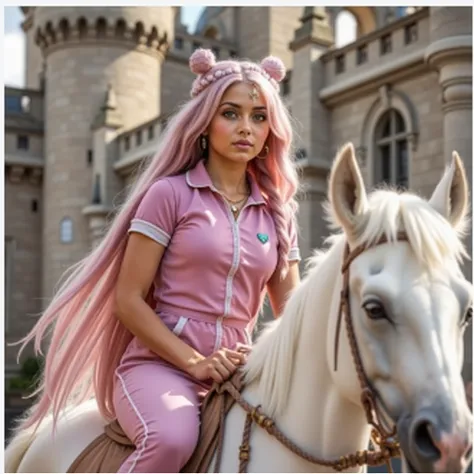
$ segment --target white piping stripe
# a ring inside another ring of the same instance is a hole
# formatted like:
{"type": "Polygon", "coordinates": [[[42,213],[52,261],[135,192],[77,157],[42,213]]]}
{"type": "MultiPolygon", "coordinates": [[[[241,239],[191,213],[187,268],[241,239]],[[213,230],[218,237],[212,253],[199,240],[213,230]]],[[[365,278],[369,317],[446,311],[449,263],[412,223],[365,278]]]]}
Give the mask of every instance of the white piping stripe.
{"type": "Polygon", "coordinates": [[[180,335],[183,330],[185,325],[188,320],[188,318],[183,316],[180,316],[178,321],[176,325],[173,330],[173,333],[178,336],[180,335]]]}
{"type": "Polygon", "coordinates": [[[146,221],[139,219],[132,219],[130,227],[128,232],[137,232],[147,236],[148,237],[165,246],[167,246],[172,237],[167,233],[158,227],[146,221]]]}
{"type": "Polygon", "coordinates": [[[232,264],[227,277],[226,282],[226,292],[225,299],[224,316],[227,316],[230,312],[231,302],[233,291],[232,285],[234,277],[237,271],[240,258],[240,237],[239,233],[238,220],[243,210],[239,211],[241,212],[236,220],[232,214],[231,215],[231,210],[227,207],[228,214],[231,221],[232,230],[233,238],[233,251],[234,251],[232,264]]]}
{"type": "Polygon", "coordinates": [[[222,340],[223,330],[222,325],[222,321],[223,317],[222,316],[217,318],[216,325],[216,336],[214,350],[213,352],[217,351],[220,347],[222,340]]]}
{"type": "Polygon", "coordinates": [[[139,412],[130,395],[125,385],[125,383],[121,375],[116,370],[116,375],[120,380],[125,394],[129,402],[143,426],[145,434],[143,440],[141,448],[137,452],[135,459],[129,471],[127,472],[131,473],[135,467],[137,462],[144,451],[148,437],[149,431],[148,433],[148,428],[143,418],[139,412]]]}
{"type": "Polygon", "coordinates": [[[246,336],[248,345],[252,345],[252,338],[249,331],[247,327],[244,330],[244,332],[246,336]]]}
{"type": "Polygon", "coordinates": [[[293,247],[295,248],[291,248],[288,256],[288,260],[290,261],[299,260],[297,261],[301,260],[300,249],[297,247],[293,247]]]}

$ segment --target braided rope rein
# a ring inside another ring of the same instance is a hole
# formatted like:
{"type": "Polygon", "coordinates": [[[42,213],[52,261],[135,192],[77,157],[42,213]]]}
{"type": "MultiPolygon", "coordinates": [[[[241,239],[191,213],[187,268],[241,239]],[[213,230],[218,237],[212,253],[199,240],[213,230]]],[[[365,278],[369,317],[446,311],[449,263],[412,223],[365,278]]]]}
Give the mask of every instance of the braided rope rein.
{"type": "MultiPolygon", "coordinates": [[[[250,439],[252,422],[264,429],[284,446],[299,457],[314,464],[328,467],[340,472],[352,467],[360,467],[365,465],[376,466],[387,464],[389,472],[393,472],[390,463],[390,458],[400,456],[400,447],[398,442],[388,439],[384,435],[373,433],[372,438],[373,443],[379,447],[377,451],[365,450],[343,456],[335,460],[329,460],[315,456],[303,450],[293,442],[278,428],[273,420],[262,413],[259,406],[254,406],[245,401],[238,390],[231,383],[224,383],[221,387],[222,391],[228,392],[232,397],[246,412],[246,417],[241,444],[239,448],[239,473],[246,473],[250,457],[250,439]]],[[[219,432],[216,459],[214,472],[220,472],[220,467],[222,456],[225,417],[223,409],[220,414],[219,432]]]]}

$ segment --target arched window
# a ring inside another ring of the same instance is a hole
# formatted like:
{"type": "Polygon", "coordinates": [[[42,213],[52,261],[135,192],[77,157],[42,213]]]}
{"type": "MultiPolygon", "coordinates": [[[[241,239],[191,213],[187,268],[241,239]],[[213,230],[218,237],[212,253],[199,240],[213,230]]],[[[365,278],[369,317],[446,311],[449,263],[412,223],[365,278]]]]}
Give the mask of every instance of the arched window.
{"type": "Polygon", "coordinates": [[[357,39],[357,32],[358,28],[357,24],[357,20],[354,14],[353,14],[347,10],[342,10],[337,14],[335,22],[335,46],[338,48],[342,47],[353,42],[357,39]]]}
{"type": "Polygon", "coordinates": [[[374,157],[374,172],[375,184],[379,184],[384,183],[401,188],[408,188],[409,184],[408,132],[405,122],[401,114],[396,109],[391,108],[380,117],[375,130],[374,157]]]}
{"type": "Polygon", "coordinates": [[[61,243],[71,243],[73,240],[73,223],[71,218],[67,217],[66,217],[61,220],[60,227],[60,239],[61,243]]]}

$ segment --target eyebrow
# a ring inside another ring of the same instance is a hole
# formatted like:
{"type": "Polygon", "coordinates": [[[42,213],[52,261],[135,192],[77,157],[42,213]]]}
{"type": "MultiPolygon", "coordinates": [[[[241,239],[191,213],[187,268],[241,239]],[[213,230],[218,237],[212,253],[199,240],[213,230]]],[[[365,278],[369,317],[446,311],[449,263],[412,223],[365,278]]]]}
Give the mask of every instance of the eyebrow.
{"type": "MultiPolygon", "coordinates": [[[[224,103],[220,104],[221,107],[225,105],[233,106],[234,107],[240,109],[242,108],[239,104],[231,102],[222,102],[224,103]]],[[[253,107],[253,110],[266,110],[266,107],[264,106],[257,106],[253,107]]]]}

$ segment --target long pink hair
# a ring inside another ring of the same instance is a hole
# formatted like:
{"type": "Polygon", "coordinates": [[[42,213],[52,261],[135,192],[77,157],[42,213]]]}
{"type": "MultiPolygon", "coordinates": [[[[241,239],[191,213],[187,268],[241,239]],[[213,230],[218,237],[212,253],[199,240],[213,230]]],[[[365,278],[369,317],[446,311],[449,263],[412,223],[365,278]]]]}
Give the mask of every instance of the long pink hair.
{"type": "Polygon", "coordinates": [[[37,401],[16,429],[20,430],[38,424],[47,414],[52,413],[55,427],[60,410],[95,397],[102,416],[109,421],[116,418],[113,403],[114,373],[125,350],[133,336],[114,315],[114,290],[127,243],[127,230],[139,204],[152,183],[163,177],[179,174],[195,166],[202,157],[199,145],[199,138],[214,115],[224,93],[229,86],[238,81],[249,81],[257,85],[266,99],[269,118],[270,132],[268,140],[269,154],[266,159],[253,159],[248,166],[249,172],[254,175],[273,213],[279,240],[279,267],[283,275],[287,271],[290,246],[288,231],[290,221],[294,220],[297,207],[294,197],[298,187],[297,173],[293,164],[291,123],[289,115],[279,96],[277,83],[284,76],[282,62],[275,58],[266,58],[260,65],[243,61],[222,61],[217,63],[209,50],[197,50],[190,59],[191,69],[198,75],[192,87],[191,98],[170,121],[155,155],[143,169],[100,244],[85,258],[70,268],[49,305],[30,333],[21,342],[20,354],[28,343],[33,340],[35,352],[42,355],[41,342],[50,327],[54,326],[40,385],[32,396],[38,396],[37,401]]]}

